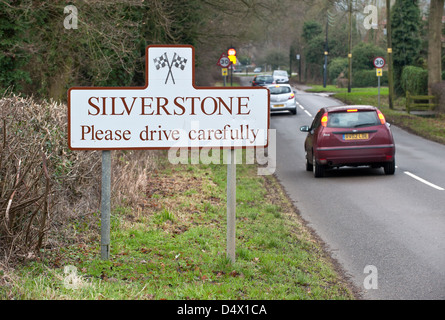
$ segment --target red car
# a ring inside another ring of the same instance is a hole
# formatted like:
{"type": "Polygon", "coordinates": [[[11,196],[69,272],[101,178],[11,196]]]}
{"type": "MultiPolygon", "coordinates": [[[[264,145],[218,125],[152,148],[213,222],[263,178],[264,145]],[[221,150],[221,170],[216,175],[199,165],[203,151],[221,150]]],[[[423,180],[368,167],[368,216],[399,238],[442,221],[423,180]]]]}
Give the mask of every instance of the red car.
{"type": "Polygon", "coordinates": [[[385,174],[392,175],[395,171],[395,146],[393,137],[388,123],[386,123],[384,115],[374,106],[337,106],[322,108],[316,115],[311,126],[301,126],[300,131],[308,133],[305,141],[306,161],[306,171],[313,171],[315,177],[323,177],[326,169],[347,166],[362,166],[383,167],[385,174]]]}

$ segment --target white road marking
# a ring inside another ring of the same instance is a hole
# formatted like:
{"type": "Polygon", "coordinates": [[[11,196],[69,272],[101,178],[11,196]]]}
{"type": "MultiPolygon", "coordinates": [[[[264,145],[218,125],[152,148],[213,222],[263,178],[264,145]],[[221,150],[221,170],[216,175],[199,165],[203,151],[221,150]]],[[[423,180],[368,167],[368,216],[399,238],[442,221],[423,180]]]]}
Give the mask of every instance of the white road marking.
{"type": "Polygon", "coordinates": [[[429,182],[407,171],[404,171],[404,173],[413,178],[427,185],[440,191],[444,191],[445,189],[429,182]]]}
{"type": "Polygon", "coordinates": [[[304,110],[306,114],[307,114],[311,117],[313,116],[306,110],[304,110]]]}

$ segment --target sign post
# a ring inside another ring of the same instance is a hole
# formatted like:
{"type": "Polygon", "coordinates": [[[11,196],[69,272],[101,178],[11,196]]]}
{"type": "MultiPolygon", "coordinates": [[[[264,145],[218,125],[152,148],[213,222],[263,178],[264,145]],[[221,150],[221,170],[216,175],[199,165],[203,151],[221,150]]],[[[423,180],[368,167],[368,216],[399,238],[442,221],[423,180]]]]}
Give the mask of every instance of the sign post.
{"type": "Polygon", "coordinates": [[[227,69],[230,65],[231,63],[230,59],[223,53],[220,57],[217,63],[217,65],[221,67],[222,74],[224,81],[224,88],[226,85],[226,79],[228,74],[227,69]]]}
{"type": "Polygon", "coordinates": [[[227,165],[227,200],[226,204],[227,216],[227,238],[226,242],[227,250],[227,257],[232,261],[230,262],[235,263],[235,250],[236,228],[236,151],[233,149],[226,151],[230,153],[230,159],[227,165]]]}
{"type": "Polygon", "coordinates": [[[111,151],[105,149],[102,153],[102,169],[101,202],[101,259],[105,260],[109,260],[110,252],[110,227],[111,205],[111,151]]]}
{"type": "Polygon", "coordinates": [[[269,129],[269,93],[265,87],[195,87],[194,50],[192,46],[181,45],[171,46],[153,45],[146,48],[146,83],[144,87],[73,87],[68,90],[68,141],[70,150],[102,150],[101,250],[101,259],[108,259],[110,254],[110,196],[111,150],[169,150],[169,160],[171,160],[170,154],[177,155],[177,151],[207,148],[227,150],[230,156],[227,179],[228,187],[228,215],[227,254],[234,263],[235,255],[235,211],[236,199],[235,186],[236,176],[235,167],[235,149],[262,148],[268,147],[269,129]]]}
{"type": "Polygon", "coordinates": [[[373,63],[376,69],[376,74],[378,78],[378,108],[380,108],[380,80],[383,74],[383,67],[385,66],[386,62],[384,58],[382,57],[378,57],[374,59],[373,63]]]}
{"type": "MultiPolygon", "coordinates": [[[[226,152],[230,153],[229,157],[229,161],[227,164],[226,207],[226,213],[227,221],[226,225],[227,229],[226,234],[226,245],[227,257],[232,261],[230,262],[235,263],[235,250],[236,228],[236,153],[234,149],[231,149],[226,152]]],[[[222,74],[224,78],[224,88],[226,85],[227,67],[231,65],[233,57],[237,52],[233,49],[229,49],[229,58],[223,53],[216,64],[222,67],[222,74]]]]}
{"type": "Polygon", "coordinates": [[[381,81],[382,80],[380,80],[383,73],[382,72],[382,68],[377,68],[376,70],[376,74],[378,78],[378,108],[380,108],[380,91],[381,85],[380,87],[381,81]]]}

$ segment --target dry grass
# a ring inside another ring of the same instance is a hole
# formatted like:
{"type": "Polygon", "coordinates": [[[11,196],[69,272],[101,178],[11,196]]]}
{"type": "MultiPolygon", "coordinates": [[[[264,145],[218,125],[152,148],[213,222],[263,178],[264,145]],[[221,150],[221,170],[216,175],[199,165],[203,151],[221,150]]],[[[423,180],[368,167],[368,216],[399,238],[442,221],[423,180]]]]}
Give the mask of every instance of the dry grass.
{"type": "MultiPolygon", "coordinates": [[[[43,246],[57,246],[73,237],[72,231],[65,228],[66,223],[93,214],[100,209],[101,155],[99,151],[73,151],[68,148],[67,133],[67,109],[66,105],[50,101],[37,102],[30,98],[25,98],[13,95],[7,95],[0,99],[0,261],[7,262],[16,258],[34,257],[43,246]]],[[[136,206],[141,193],[145,193],[147,171],[155,169],[157,153],[144,151],[113,152],[112,191],[113,206],[123,203],[128,206],[136,206]]]]}

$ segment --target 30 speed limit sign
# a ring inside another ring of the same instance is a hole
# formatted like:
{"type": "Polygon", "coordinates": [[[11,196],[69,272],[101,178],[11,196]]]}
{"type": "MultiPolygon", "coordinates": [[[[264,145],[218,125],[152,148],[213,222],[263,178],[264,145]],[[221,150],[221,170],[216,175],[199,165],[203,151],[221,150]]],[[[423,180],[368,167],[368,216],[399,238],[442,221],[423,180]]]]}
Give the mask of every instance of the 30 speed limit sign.
{"type": "Polygon", "coordinates": [[[376,68],[383,68],[385,66],[386,62],[384,58],[382,57],[378,57],[374,59],[373,63],[376,68]]]}
{"type": "Polygon", "coordinates": [[[217,65],[218,65],[223,68],[227,68],[230,64],[231,62],[230,60],[226,55],[222,54],[217,63],[217,65]]]}

